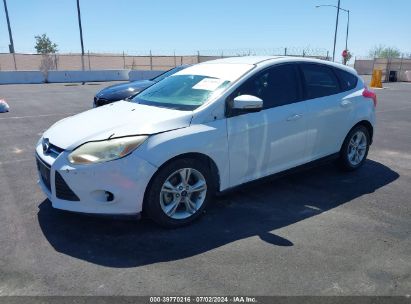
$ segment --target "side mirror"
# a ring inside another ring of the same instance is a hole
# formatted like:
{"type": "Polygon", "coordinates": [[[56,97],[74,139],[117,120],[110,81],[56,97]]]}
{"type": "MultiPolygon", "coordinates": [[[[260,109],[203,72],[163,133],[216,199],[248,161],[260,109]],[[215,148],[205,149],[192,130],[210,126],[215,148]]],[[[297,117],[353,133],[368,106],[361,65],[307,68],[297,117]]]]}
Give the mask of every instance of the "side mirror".
{"type": "Polygon", "coordinates": [[[252,112],[253,111],[259,111],[262,109],[263,105],[263,100],[255,96],[249,95],[241,95],[239,96],[234,98],[233,103],[231,108],[233,109],[252,112]]]}

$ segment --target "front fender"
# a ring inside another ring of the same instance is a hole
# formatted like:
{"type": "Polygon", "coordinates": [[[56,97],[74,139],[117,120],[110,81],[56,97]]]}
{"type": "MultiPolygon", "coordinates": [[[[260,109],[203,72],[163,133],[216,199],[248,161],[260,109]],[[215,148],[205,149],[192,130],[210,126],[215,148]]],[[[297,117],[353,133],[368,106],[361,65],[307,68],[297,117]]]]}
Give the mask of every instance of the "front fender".
{"type": "Polygon", "coordinates": [[[152,164],[158,168],[166,162],[171,159],[182,154],[191,153],[198,153],[203,154],[209,157],[213,160],[217,167],[220,178],[220,190],[228,189],[229,173],[229,160],[227,136],[226,125],[226,120],[222,119],[203,124],[196,124],[188,127],[153,135],[141,146],[135,152],[138,156],[152,164]]]}

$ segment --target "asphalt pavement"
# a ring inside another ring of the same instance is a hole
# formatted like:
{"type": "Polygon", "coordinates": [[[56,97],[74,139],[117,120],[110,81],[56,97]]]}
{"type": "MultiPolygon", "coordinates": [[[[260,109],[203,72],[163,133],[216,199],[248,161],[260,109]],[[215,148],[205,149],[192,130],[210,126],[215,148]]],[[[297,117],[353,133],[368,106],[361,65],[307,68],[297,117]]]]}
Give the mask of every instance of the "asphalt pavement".
{"type": "Polygon", "coordinates": [[[206,215],[192,225],[177,230],[165,230],[146,220],[139,221],[99,218],[55,210],[37,185],[37,175],[34,157],[34,147],[42,132],[62,118],[90,109],[94,93],[110,83],[82,84],[0,85],[0,95],[10,104],[10,112],[0,114],[0,295],[408,295],[411,291],[411,83],[397,83],[385,84],[386,89],[378,90],[377,123],[373,145],[370,150],[369,159],[361,169],[352,173],[342,173],[332,164],[327,165],[280,178],[255,183],[215,199],[206,215]]]}

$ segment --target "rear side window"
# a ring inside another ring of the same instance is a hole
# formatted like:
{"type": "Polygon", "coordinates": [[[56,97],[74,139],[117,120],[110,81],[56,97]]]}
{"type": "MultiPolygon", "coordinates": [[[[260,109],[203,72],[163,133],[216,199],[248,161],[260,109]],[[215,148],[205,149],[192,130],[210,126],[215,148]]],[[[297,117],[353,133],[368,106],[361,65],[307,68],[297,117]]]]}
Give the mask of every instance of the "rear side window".
{"type": "Polygon", "coordinates": [[[333,70],[336,72],[336,73],[340,81],[342,91],[348,91],[354,89],[357,85],[358,79],[355,75],[337,68],[333,70]]]}
{"type": "Polygon", "coordinates": [[[313,64],[302,64],[301,66],[306,92],[306,99],[312,99],[331,95],[336,94],[340,92],[340,88],[338,80],[335,75],[331,68],[323,65],[313,64]]]}

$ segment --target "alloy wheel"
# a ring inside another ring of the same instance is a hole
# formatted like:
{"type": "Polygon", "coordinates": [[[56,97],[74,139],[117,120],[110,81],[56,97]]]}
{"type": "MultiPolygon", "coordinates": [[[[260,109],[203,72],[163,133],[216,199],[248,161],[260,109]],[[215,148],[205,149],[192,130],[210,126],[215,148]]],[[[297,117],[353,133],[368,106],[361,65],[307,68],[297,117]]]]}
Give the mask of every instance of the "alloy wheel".
{"type": "Polygon", "coordinates": [[[206,197],[207,189],[207,184],[205,178],[198,170],[191,168],[183,168],[174,172],[166,179],[161,188],[160,195],[160,204],[163,211],[166,215],[173,219],[185,219],[196,213],[201,207],[206,197]]]}
{"type": "Polygon", "coordinates": [[[367,138],[363,131],[358,131],[354,133],[349,142],[348,149],[348,160],[352,166],[356,166],[360,164],[364,158],[366,153],[367,147],[367,138]]]}

